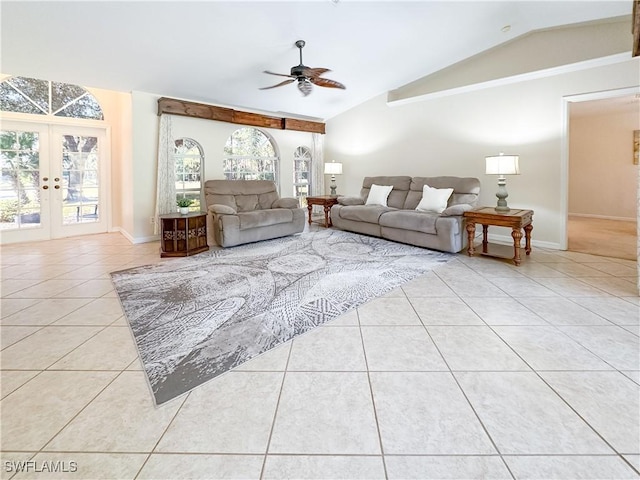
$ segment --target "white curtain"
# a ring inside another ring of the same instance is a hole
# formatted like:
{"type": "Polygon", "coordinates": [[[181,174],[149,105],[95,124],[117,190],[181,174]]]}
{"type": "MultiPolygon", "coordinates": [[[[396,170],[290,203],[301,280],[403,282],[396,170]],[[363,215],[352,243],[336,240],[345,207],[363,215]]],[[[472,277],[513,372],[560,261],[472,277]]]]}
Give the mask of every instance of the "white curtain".
{"type": "Polygon", "coordinates": [[[157,184],[157,193],[155,214],[156,218],[154,229],[154,235],[159,235],[159,216],[164,214],[175,213],[177,209],[176,202],[175,175],[174,149],[175,145],[172,133],[172,116],[163,114],[160,118],[158,145],[157,184]]]}
{"type": "Polygon", "coordinates": [[[324,161],[324,135],[316,133],[312,133],[312,174],[313,182],[311,194],[314,195],[325,195],[324,161]]]}
{"type": "MultiPolygon", "coordinates": [[[[324,155],[324,135],[317,133],[312,133],[312,187],[310,192],[312,196],[325,195],[324,155]]],[[[323,213],[323,209],[322,206],[313,205],[314,213],[323,213]]]]}

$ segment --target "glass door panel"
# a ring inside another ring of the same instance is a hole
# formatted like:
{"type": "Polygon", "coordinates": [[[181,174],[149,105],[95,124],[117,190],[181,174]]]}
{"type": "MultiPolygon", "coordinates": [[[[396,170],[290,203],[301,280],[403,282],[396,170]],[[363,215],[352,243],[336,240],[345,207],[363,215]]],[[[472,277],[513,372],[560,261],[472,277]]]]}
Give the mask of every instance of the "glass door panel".
{"type": "Polygon", "coordinates": [[[103,232],[107,229],[103,207],[103,193],[102,179],[106,177],[104,173],[105,165],[105,154],[108,150],[104,130],[81,127],[55,127],[53,138],[55,165],[54,189],[56,190],[56,205],[53,213],[54,237],[59,237],[103,232]]]}
{"type": "Polygon", "coordinates": [[[48,164],[47,163],[47,126],[4,122],[0,131],[0,233],[2,240],[7,242],[40,240],[48,238],[49,214],[48,210],[49,192],[46,183],[48,164]]]}
{"type": "Polygon", "coordinates": [[[105,180],[108,172],[109,152],[106,131],[100,128],[55,126],[30,122],[2,122],[0,129],[0,242],[7,243],[41,240],[71,236],[106,232],[108,225],[104,208],[105,180]]]}
{"type": "Polygon", "coordinates": [[[98,222],[100,213],[98,209],[99,191],[99,173],[98,138],[94,136],[80,136],[64,135],[62,141],[62,153],[63,157],[62,164],[63,224],[65,225],[88,222],[98,222]]]}

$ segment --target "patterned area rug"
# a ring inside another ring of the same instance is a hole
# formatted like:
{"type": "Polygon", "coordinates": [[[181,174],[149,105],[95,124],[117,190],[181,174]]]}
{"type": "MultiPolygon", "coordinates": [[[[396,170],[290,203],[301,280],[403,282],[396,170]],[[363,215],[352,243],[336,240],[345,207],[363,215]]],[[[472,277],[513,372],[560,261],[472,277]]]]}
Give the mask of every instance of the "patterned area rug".
{"type": "Polygon", "coordinates": [[[157,405],[164,403],[233,368],[376,297],[381,295],[451,259],[451,255],[332,229],[328,229],[221,250],[213,250],[194,256],[112,273],[112,279],[129,323],[157,405]]]}

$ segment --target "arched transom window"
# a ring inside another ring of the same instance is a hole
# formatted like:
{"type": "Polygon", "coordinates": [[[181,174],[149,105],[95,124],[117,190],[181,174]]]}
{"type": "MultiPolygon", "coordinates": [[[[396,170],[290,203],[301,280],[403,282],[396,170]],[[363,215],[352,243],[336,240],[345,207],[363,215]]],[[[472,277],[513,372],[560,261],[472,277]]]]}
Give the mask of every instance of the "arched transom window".
{"type": "Polygon", "coordinates": [[[226,179],[233,180],[254,180],[258,179],[274,181],[279,189],[278,166],[279,161],[274,143],[266,134],[255,128],[247,127],[236,130],[228,139],[224,148],[223,170],[226,179]]]}
{"type": "Polygon", "coordinates": [[[94,96],[81,86],[51,81],[15,76],[0,82],[0,110],[10,112],[99,120],[104,120],[102,109],[94,96]]]}

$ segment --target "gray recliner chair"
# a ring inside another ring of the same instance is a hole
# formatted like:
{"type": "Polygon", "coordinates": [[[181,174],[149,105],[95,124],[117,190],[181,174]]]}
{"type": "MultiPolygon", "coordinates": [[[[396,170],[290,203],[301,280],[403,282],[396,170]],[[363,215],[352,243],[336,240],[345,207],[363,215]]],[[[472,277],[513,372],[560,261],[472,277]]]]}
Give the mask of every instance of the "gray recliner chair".
{"type": "Polygon", "coordinates": [[[210,180],[205,182],[205,200],[207,208],[207,233],[209,245],[217,245],[227,247],[281,237],[303,232],[305,224],[305,210],[299,207],[298,199],[292,198],[280,198],[274,182],[265,180],[210,180]]]}

